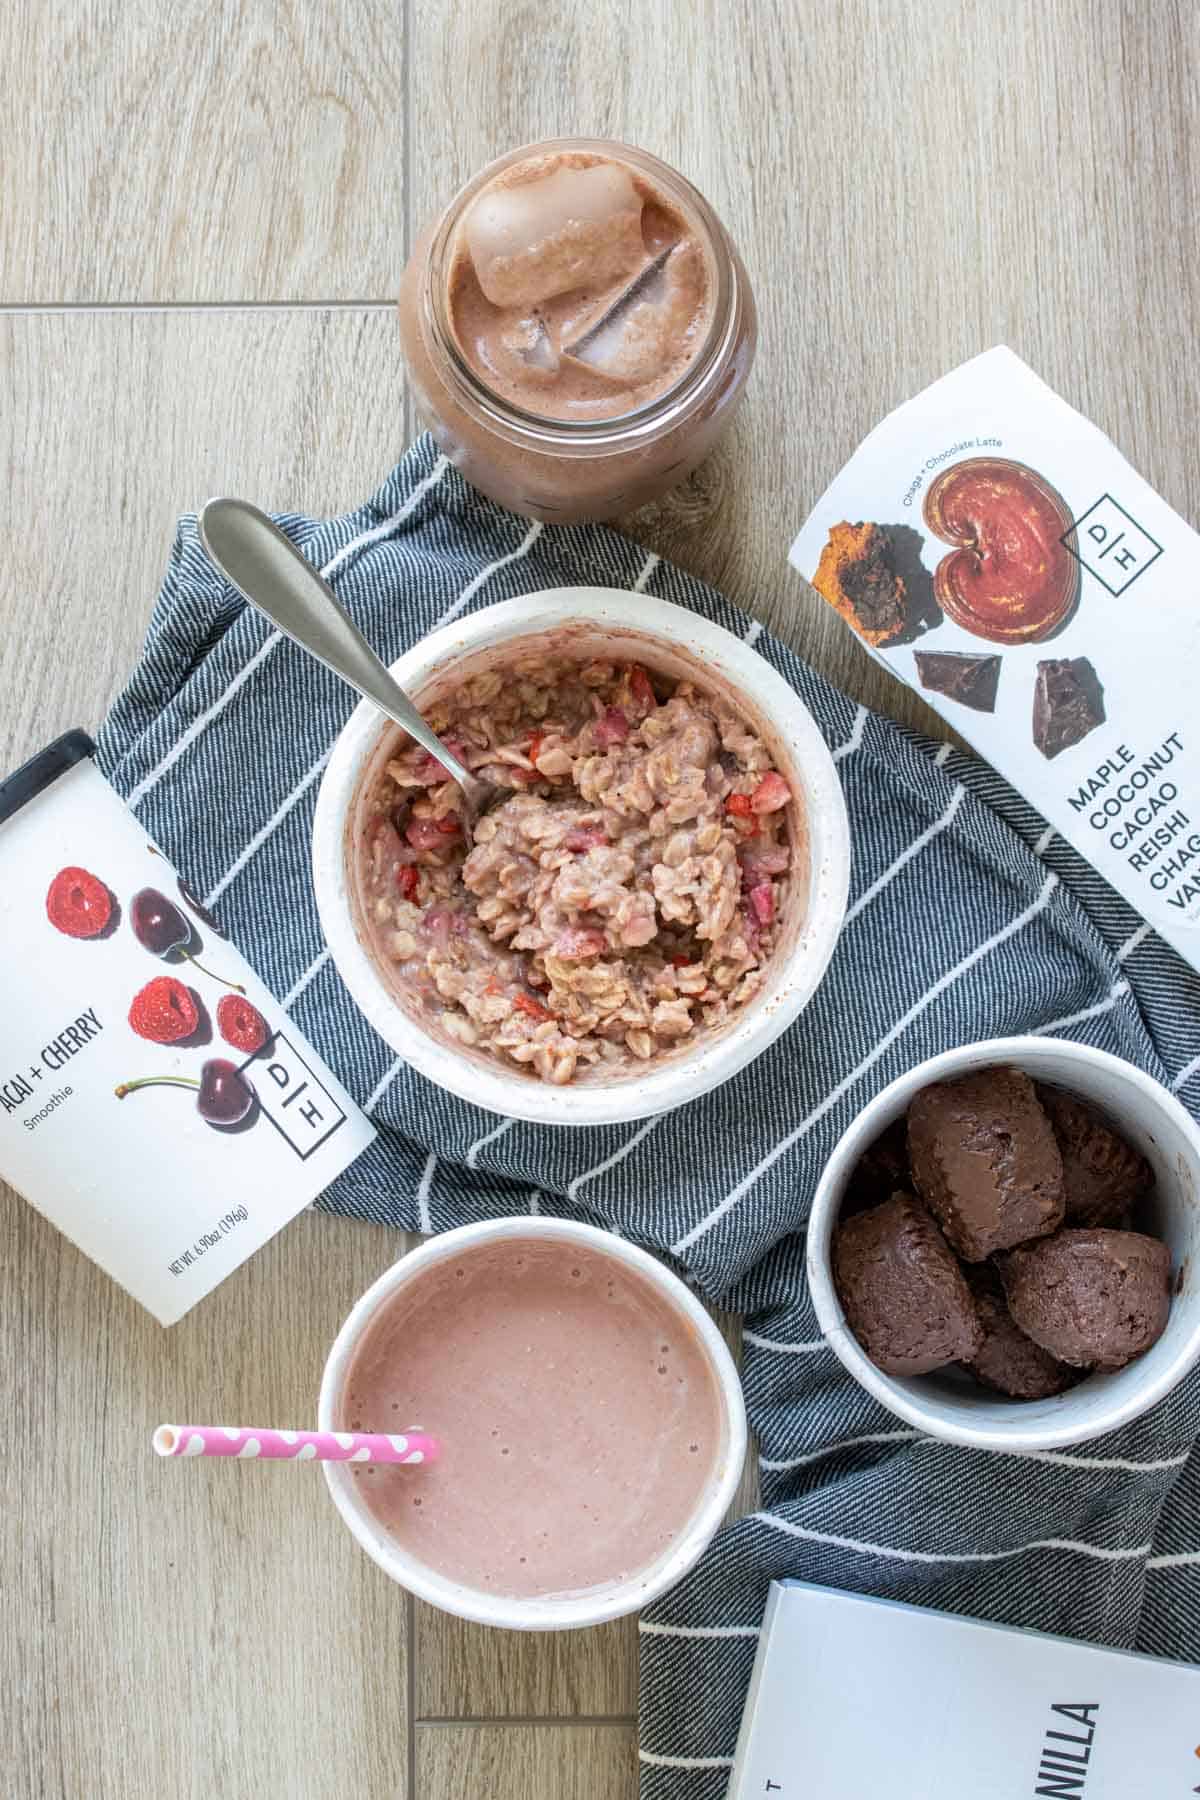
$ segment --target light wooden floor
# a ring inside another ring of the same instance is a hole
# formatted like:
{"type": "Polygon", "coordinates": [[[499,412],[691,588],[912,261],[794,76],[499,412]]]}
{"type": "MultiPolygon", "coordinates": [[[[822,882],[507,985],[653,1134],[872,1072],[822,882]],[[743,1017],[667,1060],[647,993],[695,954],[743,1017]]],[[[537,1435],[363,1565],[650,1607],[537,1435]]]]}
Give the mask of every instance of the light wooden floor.
{"type": "MultiPolygon", "coordinates": [[[[491,154],[561,130],[628,136],[686,170],[723,213],[746,255],[763,318],[760,364],[733,440],[683,491],[631,526],[643,540],[722,585],[858,695],[918,723],[930,717],[873,667],[785,567],[786,546],[808,505],[881,412],[977,349],[1004,338],[1107,430],[1184,515],[1200,518],[1197,203],[1200,199],[1200,14],[1182,0],[812,0],[468,1],[306,0],[166,6],[146,0],[38,0],[0,10],[6,125],[0,168],[0,423],[4,487],[0,738],[7,769],[70,724],[95,725],[134,660],[177,514],[219,489],[318,514],[359,502],[408,442],[412,427],[390,306],[414,225],[491,154]]],[[[360,1800],[629,1800],[634,1791],[635,1634],[625,1626],[556,1640],[490,1635],[412,1607],[356,1549],[307,1471],[162,1465],[148,1454],[149,1427],[165,1416],[301,1420],[311,1413],[325,1347],[353,1298],[398,1252],[394,1233],[307,1214],[172,1332],[157,1328],[7,1190],[0,1193],[0,1398],[6,1430],[0,1533],[0,1690],[6,1727],[4,1792],[71,1799],[359,1795],[360,1800]]]]}

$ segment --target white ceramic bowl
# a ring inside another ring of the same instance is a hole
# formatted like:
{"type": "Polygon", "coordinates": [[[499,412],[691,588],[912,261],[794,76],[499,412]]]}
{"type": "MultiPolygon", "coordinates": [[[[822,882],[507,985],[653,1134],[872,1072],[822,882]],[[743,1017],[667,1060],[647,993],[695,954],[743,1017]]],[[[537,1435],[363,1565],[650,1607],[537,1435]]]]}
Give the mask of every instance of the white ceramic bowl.
{"type": "Polygon", "coordinates": [[[945,1441],[1002,1451],[1048,1450],[1097,1437],[1140,1416],[1178,1384],[1200,1356],[1200,1132],[1179,1102],[1149,1076],[1110,1054],[1065,1040],[1029,1035],[972,1044],[930,1059],[890,1084],[860,1115],[837,1144],[815,1194],[807,1234],[807,1273],[814,1304],[824,1335],[849,1372],[893,1413],[925,1433],[945,1441]],[[991,1395],[959,1371],[941,1371],[919,1378],[890,1378],[871,1362],[848,1327],[831,1275],[830,1244],[847,1181],[860,1155],[927,1084],[1000,1063],[1019,1067],[1037,1080],[1062,1087],[1097,1105],[1149,1161],[1157,1178],[1151,1225],[1170,1246],[1177,1287],[1165,1333],[1146,1354],[1115,1373],[1093,1374],[1066,1393],[1042,1400],[1022,1402],[991,1395]]]}
{"type": "Polygon", "coordinates": [[[655,597],[601,588],[562,588],[505,601],[432,633],[393,665],[392,674],[419,704],[428,706],[467,677],[527,651],[539,641],[572,654],[636,660],[676,678],[689,677],[728,697],[761,734],[782,774],[802,800],[805,830],[798,843],[785,906],[781,934],[762,989],[723,1032],[613,1080],[554,1086],[427,1030],[396,1001],[360,934],[353,907],[350,857],[368,778],[380,767],[396,734],[369,702],[360,703],[338,740],[321,786],[314,823],[313,872],[323,932],[343,980],[370,1024],[401,1057],[423,1075],[463,1098],[500,1115],[557,1124],[592,1125],[632,1120],[666,1111],[720,1084],[766,1048],[802,1011],[826,970],[844,915],[851,859],[844,799],[830,753],[803,701],[757,652],[723,628],[655,597]]]}
{"type": "Polygon", "coordinates": [[[357,1541],[386,1573],[416,1595],[450,1613],[479,1623],[521,1630],[547,1630],[589,1626],[641,1610],[682,1578],[698,1561],[731,1505],[743,1465],[747,1440],[746,1417],[738,1373],[720,1333],[701,1304],[675,1275],[642,1249],[605,1231],[574,1222],[519,1216],[463,1226],[432,1238],[391,1266],[362,1296],[342,1326],[325,1365],[318,1405],[319,1430],[342,1428],[341,1395],[353,1352],[380,1308],[437,1262],[456,1257],[466,1248],[505,1239],[559,1241],[577,1244],[633,1270],[652,1287],[695,1334],[711,1368],[723,1410],[722,1444],[708,1489],[693,1516],[666,1554],[650,1567],[626,1579],[576,1595],[541,1598],[515,1598],[494,1595],[456,1583],[405,1551],[371,1515],[346,1464],[323,1464],[334,1503],[357,1541]]]}

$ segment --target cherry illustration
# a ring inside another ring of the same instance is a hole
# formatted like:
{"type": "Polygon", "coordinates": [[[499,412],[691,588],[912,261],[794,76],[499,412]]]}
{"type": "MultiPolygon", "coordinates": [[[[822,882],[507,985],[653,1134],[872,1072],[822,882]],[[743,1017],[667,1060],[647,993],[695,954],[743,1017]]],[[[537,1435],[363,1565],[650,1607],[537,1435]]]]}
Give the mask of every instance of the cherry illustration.
{"type": "MultiPolygon", "coordinates": [[[[177,875],[176,882],[179,892],[184,901],[190,909],[205,925],[219,936],[225,937],[226,933],[217,919],[205,905],[192,886],[182,875],[177,875]]],[[[162,857],[160,853],[153,845],[146,845],[151,855],[162,857]]]]}
{"type": "Polygon", "coordinates": [[[106,885],[92,873],[78,866],[68,866],[58,872],[51,883],[46,898],[46,911],[51,924],[63,934],[79,939],[93,938],[104,933],[112,917],[114,904],[113,897],[106,885]]]}
{"type": "Polygon", "coordinates": [[[177,886],[181,896],[189,907],[204,924],[219,936],[224,937],[226,933],[212,912],[208,909],[192,887],[182,876],[177,876],[177,886]]]}
{"type": "Polygon", "coordinates": [[[135,895],[130,905],[131,925],[137,940],[154,955],[165,958],[177,953],[192,962],[200,971],[240,994],[245,991],[241,985],[216,975],[197,961],[190,947],[194,936],[193,928],[179,907],[161,891],[145,887],[135,895]]]}
{"type": "Polygon", "coordinates": [[[202,1066],[196,1110],[210,1123],[229,1125],[241,1122],[250,1112],[256,1097],[253,1089],[232,1062],[222,1058],[212,1058],[202,1066]]]}
{"type": "Polygon", "coordinates": [[[137,1079],[118,1085],[114,1091],[118,1100],[139,1089],[157,1085],[165,1085],[193,1090],[197,1095],[196,1110],[207,1123],[217,1127],[237,1126],[248,1117],[256,1101],[255,1092],[232,1062],[222,1058],[212,1058],[203,1063],[199,1080],[178,1076],[159,1075],[137,1079]]]}

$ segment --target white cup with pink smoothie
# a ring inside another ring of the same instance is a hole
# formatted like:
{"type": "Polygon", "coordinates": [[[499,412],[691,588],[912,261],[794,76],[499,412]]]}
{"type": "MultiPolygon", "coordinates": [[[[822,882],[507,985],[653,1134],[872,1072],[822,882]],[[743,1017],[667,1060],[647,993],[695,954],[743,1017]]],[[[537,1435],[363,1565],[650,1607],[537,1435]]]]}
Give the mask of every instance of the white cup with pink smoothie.
{"type": "Polygon", "coordinates": [[[335,1504],[362,1547],[390,1576],[420,1597],[465,1619],[515,1629],[557,1629],[598,1623],[640,1610],[692,1569],[728,1511],[742,1469],[748,1432],[737,1370],[718,1329],[684,1284],[644,1250],[591,1226],[538,1217],[514,1217],[465,1226],[431,1239],[392,1266],[361,1298],[340,1330],[325,1367],[319,1402],[321,1430],[398,1431],[418,1426],[438,1439],[442,1454],[426,1466],[327,1463],[325,1472],[335,1504]]]}

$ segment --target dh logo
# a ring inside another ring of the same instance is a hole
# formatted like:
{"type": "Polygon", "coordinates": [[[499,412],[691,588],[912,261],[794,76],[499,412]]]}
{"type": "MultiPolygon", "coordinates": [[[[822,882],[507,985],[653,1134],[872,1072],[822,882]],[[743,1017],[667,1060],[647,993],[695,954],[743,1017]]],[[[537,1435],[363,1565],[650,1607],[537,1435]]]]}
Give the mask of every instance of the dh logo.
{"type": "Polygon", "coordinates": [[[300,1159],[308,1160],[345,1121],[346,1116],[284,1032],[276,1033],[268,1055],[249,1058],[241,1070],[250,1077],[263,1111],[300,1159]]]}
{"type": "Polygon", "coordinates": [[[1107,492],[1072,525],[1061,541],[1083,566],[1101,582],[1110,594],[1121,595],[1162,553],[1162,548],[1107,492]]]}

